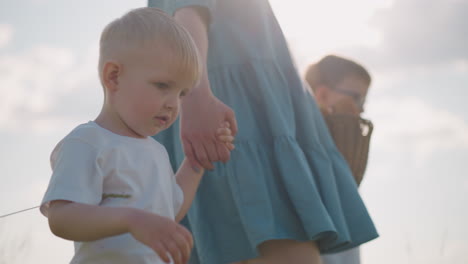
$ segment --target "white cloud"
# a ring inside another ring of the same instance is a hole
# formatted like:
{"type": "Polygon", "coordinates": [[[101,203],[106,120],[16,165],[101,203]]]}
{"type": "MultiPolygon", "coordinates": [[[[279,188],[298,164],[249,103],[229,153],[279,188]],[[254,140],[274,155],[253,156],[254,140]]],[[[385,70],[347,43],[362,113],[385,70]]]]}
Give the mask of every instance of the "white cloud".
{"type": "Polygon", "coordinates": [[[5,24],[0,24],[0,49],[8,45],[11,40],[12,40],[13,34],[13,28],[11,25],[5,24]]]}
{"type": "Polygon", "coordinates": [[[382,40],[379,46],[371,49],[361,49],[359,52],[363,58],[368,58],[372,65],[386,68],[390,67],[413,66],[427,67],[429,65],[450,63],[462,60],[468,61],[468,21],[465,17],[468,12],[468,1],[458,0],[395,0],[392,6],[376,12],[372,24],[381,32],[382,40]]]}
{"type": "Polygon", "coordinates": [[[89,108],[90,104],[101,101],[98,87],[94,88],[98,83],[95,64],[97,60],[94,52],[89,52],[82,57],[68,49],[45,46],[38,46],[18,54],[0,54],[0,91],[2,95],[0,99],[0,128],[5,129],[25,129],[42,130],[52,129],[66,122],[76,122],[86,116],[94,108],[89,108]]]}
{"type": "Polygon", "coordinates": [[[454,67],[455,65],[455,69],[457,72],[464,73],[468,73],[468,60],[459,60],[455,62],[454,67]]]}
{"type": "Polygon", "coordinates": [[[442,255],[447,262],[445,263],[468,263],[468,257],[466,253],[468,249],[468,242],[463,240],[453,240],[451,241],[447,241],[443,246],[443,248],[442,255]]]}
{"type": "Polygon", "coordinates": [[[369,105],[369,112],[371,112],[374,120],[378,120],[375,131],[373,142],[373,148],[379,148],[385,151],[391,151],[391,153],[399,153],[403,152],[409,155],[419,164],[423,164],[429,156],[438,151],[447,150],[468,149],[468,125],[463,118],[443,109],[437,109],[418,98],[414,97],[403,97],[405,98],[376,100],[369,105]]]}

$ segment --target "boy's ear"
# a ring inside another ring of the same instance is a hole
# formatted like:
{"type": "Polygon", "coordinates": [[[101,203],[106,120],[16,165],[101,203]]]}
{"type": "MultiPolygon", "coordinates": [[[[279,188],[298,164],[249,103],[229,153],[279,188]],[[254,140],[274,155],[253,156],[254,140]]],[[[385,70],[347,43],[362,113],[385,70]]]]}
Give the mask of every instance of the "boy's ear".
{"type": "Polygon", "coordinates": [[[120,76],[122,72],[122,68],[121,64],[120,64],[115,61],[109,61],[107,62],[106,62],[103,68],[103,82],[105,87],[111,91],[114,91],[118,89],[119,77],[120,76]]]}
{"type": "Polygon", "coordinates": [[[323,85],[318,85],[315,90],[315,92],[314,94],[316,98],[316,100],[319,106],[323,106],[327,105],[328,102],[329,92],[327,87],[323,85]]]}

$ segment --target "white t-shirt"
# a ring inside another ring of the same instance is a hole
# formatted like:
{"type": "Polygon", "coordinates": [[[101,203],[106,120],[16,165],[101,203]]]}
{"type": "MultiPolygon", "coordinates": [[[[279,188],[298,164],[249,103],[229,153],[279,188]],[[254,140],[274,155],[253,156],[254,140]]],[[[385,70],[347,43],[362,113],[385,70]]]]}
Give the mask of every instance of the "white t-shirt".
{"type": "MultiPolygon", "coordinates": [[[[142,139],[121,136],[101,127],[94,122],[90,121],[77,127],[61,141],[57,145],[51,155],[51,162],[53,173],[40,209],[43,214],[47,217],[50,201],[57,200],[63,200],[107,207],[130,207],[142,209],[163,216],[174,219],[183,201],[183,192],[177,184],[165,147],[150,137],[142,139]]],[[[70,263],[91,263],[95,264],[108,263],[134,263],[164,263],[152,249],[134,239],[131,234],[124,234],[90,242],[75,242],[75,255],[70,263]]]]}

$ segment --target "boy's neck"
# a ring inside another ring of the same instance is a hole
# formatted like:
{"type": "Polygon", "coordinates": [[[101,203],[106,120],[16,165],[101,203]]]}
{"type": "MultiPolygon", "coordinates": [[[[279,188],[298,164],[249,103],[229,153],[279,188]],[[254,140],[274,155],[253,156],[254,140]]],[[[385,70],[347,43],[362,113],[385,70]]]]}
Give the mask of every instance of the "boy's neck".
{"type": "Polygon", "coordinates": [[[115,111],[112,111],[104,107],[94,121],[96,123],[103,128],[108,130],[116,134],[123,136],[135,138],[145,138],[133,131],[120,117],[115,111]]]}

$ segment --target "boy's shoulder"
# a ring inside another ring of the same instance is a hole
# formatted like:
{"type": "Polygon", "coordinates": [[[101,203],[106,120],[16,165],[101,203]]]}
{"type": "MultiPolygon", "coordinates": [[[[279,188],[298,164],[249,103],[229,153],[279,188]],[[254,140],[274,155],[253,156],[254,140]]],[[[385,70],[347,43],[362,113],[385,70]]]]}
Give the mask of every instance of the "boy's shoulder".
{"type": "Polygon", "coordinates": [[[108,138],[103,128],[99,127],[95,122],[89,121],[90,122],[81,124],[76,127],[68,134],[63,138],[59,144],[65,141],[72,140],[78,140],[88,144],[92,146],[98,147],[107,141],[108,138]]]}
{"type": "Polygon", "coordinates": [[[82,146],[86,145],[88,149],[93,149],[98,152],[101,150],[113,145],[115,146],[119,144],[109,136],[110,132],[101,127],[93,121],[89,121],[88,123],[84,123],[77,126],[67,134],[64,138],[59,141],[52,152],[52,158],[54,155],[54,153],[59,152],[62,148],[62,147],[67,145],[73,148],[77,146],[82,146]]]}
{"type": "Polygon", "coordinates": [[[123,136],[114,133],[100,126],[96,122],[90,121],[87,123],[81,124],[76,127],[57,144],[52,153],[52,156],[61,149],[64,144],[70,143],[75,147],[77,142],[80,145],[84,144],[88,146],[87,148],[94,149],[94,152],[103,154],[108,153],[112,153],[118,150],[123,150],[128,153],[146,151],[168,158],[168,154],[166,149],[163,145],[152,138],[140,139],[123,136]]]}
{"type": "Polygon", "coordinates": [[[154,138],[151,138],[153,143],[151,144],[154,149],[162,155],[162,156],[168,160],[169,160],[169,154],[165,146],[154,138]]]}
{"type": "Polygon", "coordinates": [[[140,139],[118,135],[100,126],[93,121],[89,121],[89,122],[81,124],[76,127],[57,144],[60,145],[67,141],[76,140],[89,145],[97,149],[115,149],[119,148],[132,149],[134,148],[141,149],[141,147],[149,148],[157,152],[162,152],[166,155],[168,155],[165,146],[154,139],[150,137],[144,139],[140,139]]]}
{"type": "Polygon", "coordinates": [[[80,151],[78,149],[83,150],[82,146],[86,146],[85,148],[94,152],[98,149],[100,145],[99,142],[102,137],[96,127],[95,128],[91,121],[90,122],[78,125],[62,139],[57,143],[50,155],[50,161],[53,168],[54,164],[61,152],[62,153],[70,153],[78,155],[80,151]]]}

